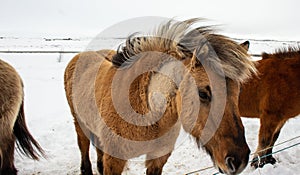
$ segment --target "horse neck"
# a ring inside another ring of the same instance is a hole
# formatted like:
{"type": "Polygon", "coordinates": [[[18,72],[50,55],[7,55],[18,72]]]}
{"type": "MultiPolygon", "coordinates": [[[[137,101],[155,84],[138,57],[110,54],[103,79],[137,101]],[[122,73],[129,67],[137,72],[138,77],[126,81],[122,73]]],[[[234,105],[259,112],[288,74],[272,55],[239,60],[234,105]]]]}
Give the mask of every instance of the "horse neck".
{"type": "MultiPolygon", "coordinates": [[[[151,111],[159,115],[166,109],[170,107],[174,109],[176,95],[179,88],[184,80],[187,73],[187,69],[185,65],[181,61],[175,60],[163,60],[158,64],[153,64],[157,66],[155,66],[149,71],[140,75],[131,83],[130,88],[130,96],[129,96],[132,107],[136,111],[141,114],[146,114],[151,111]]],[[[130,70],[136,72],[135,68],[138,69],[142,66],[136,66],[130,70]]],[[[138,62],[137,65],[141,65],[138,62]]]]}
{"type": "Polygon", "coordinates": [[[159,106],[164,106],[164,102],[165,103],[173,98],[171,97],[175,97],[177,91],[184,77],[185,68],[183,64],[179,61],[172,61],[165,63],[162,67],[158,68],[157,72],[153,73],[149,82],[148,91],[148,102],[149,104],[151,109],[157,108],[157,104],[159,106]]]}

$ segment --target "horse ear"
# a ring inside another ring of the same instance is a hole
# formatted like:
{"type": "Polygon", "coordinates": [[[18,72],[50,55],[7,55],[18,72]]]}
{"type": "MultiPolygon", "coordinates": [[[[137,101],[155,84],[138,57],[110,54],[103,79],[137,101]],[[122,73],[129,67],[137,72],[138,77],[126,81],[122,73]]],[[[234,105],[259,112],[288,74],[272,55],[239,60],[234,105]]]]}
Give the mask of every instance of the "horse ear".
{"type": "Polygon", "coordinates": [[[249,41],[245,41],[245,42],[240,44],[240,46],[241,46],[246,50],[248,51],[249,50],[250,42],[249,41]]]}
{"type": "Polygon", "coordinates": [[[191,62],[193,68],[194,67],[200,66],[202,65],[200,60],[204,60],[208,57],[210,50],[209,51],[209,46],[207,44],[203,44],[203,46],[198,50],[199,49],[194,50],[193,55],[191,62]]]}
{"type": "Polygon", "coordinates": [[[191,61],[191,67],[194,68],[201,65],[201,63],[199,59],[197,58],[196,49],[193,53],[191,61]]]}

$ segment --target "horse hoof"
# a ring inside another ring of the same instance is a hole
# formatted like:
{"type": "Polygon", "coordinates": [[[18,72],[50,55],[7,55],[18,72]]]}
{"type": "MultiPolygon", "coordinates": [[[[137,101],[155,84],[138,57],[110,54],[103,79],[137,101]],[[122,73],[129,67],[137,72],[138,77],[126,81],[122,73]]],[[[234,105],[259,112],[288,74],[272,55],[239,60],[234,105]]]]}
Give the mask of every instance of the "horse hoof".
{"type": "Polygon", "coordinates": [[[251,166],[255,168],[255,169],[258,168],[263,168],[263,166],[267,164],[272,164],[273,166],[276,162],[276,159],[271,156],[266,157],[259,160],[261,161],[259,161],[258,157],[254,157],[252,161],[251,166]]]}
{"type": "Polygon", "coordinates": [[[81,170],[81,175],[93,175],[92,171],[91,170],[85,171],[87,170],[81,170]]]}
{"type": "Polygon", "coordinates": [[[273,165],[276,163],[276,159],[274,157],[270,156],[271,157],[267,157],[266,162],[267,163],[269,163],[273,165]]]}

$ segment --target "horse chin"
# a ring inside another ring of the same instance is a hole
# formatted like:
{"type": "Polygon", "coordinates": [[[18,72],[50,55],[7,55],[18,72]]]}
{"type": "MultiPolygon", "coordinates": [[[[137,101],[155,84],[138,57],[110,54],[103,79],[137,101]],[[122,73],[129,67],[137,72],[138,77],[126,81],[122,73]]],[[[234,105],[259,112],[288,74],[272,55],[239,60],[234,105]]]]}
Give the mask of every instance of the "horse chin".
{"type": "Polygon", "coordinates": [[[233,175],[239,174],[247,167],[245,166],[247,165],[243,164],[238,167],[233,171],[227,168],[222,168],[220,167],[225,167],[220,164],[219,166],[217,162],[214,162],[214,164],[216,168],[217,169],[218,169],[220,173],[224,174],[233,175]]]}
{"type": "Polygon", "coordinates": [[[222,174],[233,175],[240,174],[244,169],[245,168],[241,168],[237,171],[233,173],[226,170],[224,170],[221,168],[217,166],[215,167],[220,171],[218,172],[222,174]]]}
{"type": "MultiPolygon", "coordinates": [[[[243,163],[238,167],[237,168],[236,170],[234,167],[234,173],[231,169],[231,171],[227,168],[228,166],[228,163],[224,162],[219,162],[218,159],[217,161],[215,156],[214,158],[213,150],[211,150],[206,146],[202,146],[202,147],[210,157],[213,163],[215,168],[220,171],[219,172],[219,173],[224,174],[233,175],[241,173],[244,169],[245,169],[246,165],[247,164],[243,163]]],[[[232,166],[233,166],[235,165],[231,165],[228,167],[232,166]]],[[[199,146],[199,143],[198,144],[199,146]]]]}

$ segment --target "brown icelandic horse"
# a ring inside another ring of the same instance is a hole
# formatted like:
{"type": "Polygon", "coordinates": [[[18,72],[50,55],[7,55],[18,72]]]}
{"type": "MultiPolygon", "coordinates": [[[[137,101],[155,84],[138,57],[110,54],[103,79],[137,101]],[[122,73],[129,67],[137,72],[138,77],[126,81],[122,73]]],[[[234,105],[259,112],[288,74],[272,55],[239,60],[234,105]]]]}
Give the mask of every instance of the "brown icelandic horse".
{"type": "Polygon", "coordinates": [[[203,146],[221,172],[228,174],[238,174],[247,166],[250,152],[244,136],[244,128],[240,119],[238,108],[239,83],[251,76],[256,70],[245,49],[238,44],[224,36],[213,34],[210,27],[202,27],[191,29],[191,25],[198,20],[193,19],[182,22],[170,21],[160,26],[152,36],[142,37],[129,37],[124,46],[117,51],[103,50],[80,53],[71,60],[66,69],[64,79],[66,94],[75,123],[79,148],[81,152],[81,174],[92,174],[89,152],[90,140],[97,148],[97,166],[99,173],[107,175],[120,175],[123,171],[127,160],[131,158],[146,154],[146,175],[152,175],[161,174],[164,166],[172,152],[181,127],[195,138],[199,146],[203,146]],[[216,112],[221,109],[221,113],[216,112]]]}
{"type": "MultiPolygon", "coordinates": [[[[259,141],[255,157],[253,159],[252,166],[261,167],[268,163],[275,164],[276,160],[271,156],[272,148],[278,137],[281,129],[287,120],[300,114],[300,61],[300,48],[296,47],[291,47],[283,49],[279,49],[276,53],[272,54],[262,53],[262,60],[257,61],[258,76],[254,76],[244,84],[242,85],[239,100],[239,108],[241,116],[255,118],[260,118],[259,141]],[[259,157],[262,157],[259,162],[259,157]]],[[[247,41],[241,45],[248,49],[250,43],[247,41]]]]}
{"type": "Polygon", "coordinates": [[[44,155],[44,152],[38,143],[29,132],[25,122],[24,107],[24,103],[23,96],[24,98],[23,85],[22,80],[14,68],[5,62],[0,60],[0,119],[0,175],[13,175],[18,173],[14,165],[14,153],[15,143],[17,139],[17,145],[21,153],[32,159],[38,160],[40,155],[44,155]]]}

